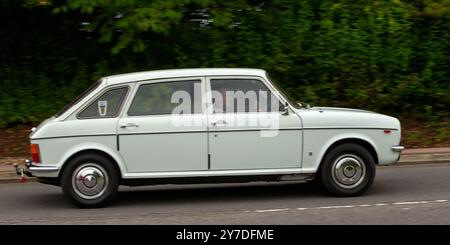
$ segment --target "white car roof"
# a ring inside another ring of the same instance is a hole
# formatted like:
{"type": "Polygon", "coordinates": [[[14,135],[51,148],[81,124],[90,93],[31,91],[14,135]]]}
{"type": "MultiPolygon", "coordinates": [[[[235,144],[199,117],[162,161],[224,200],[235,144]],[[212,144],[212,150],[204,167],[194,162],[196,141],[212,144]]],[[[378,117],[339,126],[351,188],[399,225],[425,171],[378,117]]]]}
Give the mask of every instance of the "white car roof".
{"type": "Polygon", "coordinates": [[[159,70],[130,73],[116,75],[110,76],[103,78],[106,84],[117,84],[129,82],[138,81],[157,79],[175,78],[184,77],[214,76],[257,76],[264,77],[266,73],[263,69],[239,68],[196,68],[194,69],[177,69],[159,70]]]}

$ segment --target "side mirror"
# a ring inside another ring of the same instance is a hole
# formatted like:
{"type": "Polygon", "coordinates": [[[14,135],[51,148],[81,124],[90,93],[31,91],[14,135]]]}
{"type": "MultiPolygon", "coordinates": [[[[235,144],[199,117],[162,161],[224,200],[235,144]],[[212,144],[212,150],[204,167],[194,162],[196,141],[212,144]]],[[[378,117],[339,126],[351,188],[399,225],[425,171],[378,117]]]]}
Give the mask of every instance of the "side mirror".
{"type": "Polygon", "coordinates": [[[289,106],[287,102],[286,101],[282,109],[282,115],[289,115],[289,106]]]}
{"type": "Polygon", "coordinates": [[[297,102],[297,104],[301,107],[305,107],[306,109],[310,109],[311,107],[309,104],[301,102],[297,102]]]}

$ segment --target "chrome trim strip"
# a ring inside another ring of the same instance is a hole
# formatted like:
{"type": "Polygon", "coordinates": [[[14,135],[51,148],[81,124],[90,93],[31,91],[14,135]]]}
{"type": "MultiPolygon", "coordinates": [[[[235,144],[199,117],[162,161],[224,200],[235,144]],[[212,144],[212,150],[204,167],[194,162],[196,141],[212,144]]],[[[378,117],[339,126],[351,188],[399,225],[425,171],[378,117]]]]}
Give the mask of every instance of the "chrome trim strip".
{"type": "Polygon", "coordinates": [[[34,166],[32,166],[28,169],[32,172],[36,172],[51,171],[58,171],[59,169],[59,167],[49,166],[38,166],[40,167],[34,166]]]}
{"type": "Polygon", "coordinates": [[[183,131],[165,131],[153,132],[133,133],[123,133],[119,134],[120,136],[133,135],[139,135],[160,134],[169,134],[196,133],[211,133],[230,132],[235,132],[256,131],[262,131],[277,130],[281,131],[294,130],[303,130],[300,128],[291,128],[277,129],[265,128],[261,129],[261,128],[240,129],[229,129],[223,128],[225,129],[209,130],[210,131],[204,130],[183,131]]]}
{"type": "Polygon", "coordinates": [[[303,130],[322,130],[320,129],[327,130],[345,129],[353,129],[370,130],[389,130],[398,131],[398,129],[392,128],[384,128],[366,127],[304,127],[303,130]]]}
{"type": "Polygon", "coordinates": [[[212,170],[178,171],[154,172],[130,173],[124,174],[123,178],[126,179],[152,178],[157,178],[180,177],[200,177],[223,176],[231,176],[254,175],[279,174],[303,174],[302,169],[295,167],[296,168],[273,169],[260,169],[228,170],[212,170]]]}
{"type": "Polygon", "coordinates": [[[203,130],[195,130],[189,131],[189,130],[187,131],[163,131],[151,132],[147,132],[129,133],[121,133],[117,135],[121,136],[136,135],[141,135],[158,134],[175,134],[196,133],[206,133],[209,131],[203,130]]]}
{"type": "MultiPolygon", "coordinates": [[[[208,130],[176,131],[162,131],[156,132],[134,133],[123,133],[117,135],[129,135],[150,134],[166,134],[187,133],[204,133],[213,132],[211,133],[218,132],[229,132],[250,131],[254,131],[277,130],[283,131],[288,130],[330,130],[349,129],[372,130],[391,130],[398,131],[398,129],[390,128],[373,128],[367,127],[369,128],[359,127],[306,127],[304,128],[283,128],[279,129],[273,128],[261,128],[239,129],[226,129],[226,128],[218,130],[212,130],[206,131],[208,130]]],[[[31,138],[31,140],[36,140],[51,139],[59,138],[82,137],[86,137],[109,136],[118,136],[115,134],[99,134],[95,135],[77,135],[59,136],[49,137],[31,138]]]]}
{"type": "Polygon", "coordinates": [[[248,131],[279,131],[296,130],[302,130],[302,128],[265,128],[259,128],[241,129],[228,129],[225,128],[221,129],[209,130],[208,132],[216,133],[217,132],[231,132],[248,131]]]}
{"type": "Polygon", "coordinates": [[[81,137],[90,137],[107,136],[116,136],[116,134],[98,134],[96,135],[75,135],[59,136],[44,137],[36,138],[31,138],[31,140],[40,140],[49,139],[64,138],[81,137]]]}
{"type": "Polygon", "coordinates": [[[403,146],[397,145],[399,146],[395,146],[391,147],[392,151],[396,152],[400,152],[404,150],[406,148],[403,146]]]}

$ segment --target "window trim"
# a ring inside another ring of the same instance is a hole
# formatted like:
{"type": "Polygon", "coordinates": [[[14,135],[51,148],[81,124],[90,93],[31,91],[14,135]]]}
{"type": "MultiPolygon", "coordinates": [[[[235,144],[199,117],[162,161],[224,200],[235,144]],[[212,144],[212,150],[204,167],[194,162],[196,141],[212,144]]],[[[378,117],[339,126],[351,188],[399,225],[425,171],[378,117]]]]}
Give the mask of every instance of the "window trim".
{"type": "Polygon", "coordinates": [[[267,72],[266,71],[266,76],[270,85],[274,87],[283,98],[288,105],[294,108],[298,109],[302,108],[301,106],[299,107],[296,100],[290,95],[287,92],[281,85],[279,82],[280,81],[273,80],[269,73],[267,72]]]}
{"type": "MultiPolygon", "coordinates": [[[[275,96],[278,101],[282,104],[284,104],[286,100],[279,95],[277,90],[272,87],[273,86],[267,86],[272,84],[268,83],[265,79],[259,76],[236,76],[232,75],[228,76],[208,76],[207,79],[208,85],[207,83],[208,88],[207,88],[209,93],[212,93],[212,86],[211,84],[212,80],[254,80],[258,81],[263,84],[262,85],[266,87],[269,92],[275,96]]],[[[209,99],[208,97],[208,102],[211,108],[210,115],[224,115],[241,114],[262,113],[279,113],[282,111],[277,111],[255,112],[247,111],[239,112],[223,112],[215,113],[214,110],[213,106],[212,97],[210,97],[209,99]]]]}
{"type": "Polygon", "coordinates": [[[72,108],[78,104],[84,99],[92,93],[97,89],[99,88],[103,81],[101,80],[103,79],[100,79],[98,80],[90,85],[90,86],[77,96],[71,101],[67,104],[55,114],[54,115],[55,118],[59,118],[60,117],[66,113],[72,108]]]}
{"type": "Polygon", "coordinates": [[[90,101],[84,106],[76,113],[76,118],[79,120],[97,119],[114,118],[118,117],[120,114],[130,91],[130,86],[126,85],[122,86],[106,88],[102,93],[98,93],[100,94],[90,101]],[[80,114],[84,111],[90,106],[97,100],[105,94],[112,90],[123,89],[121,88],[126,88],[127,90],[117,111],[114,115],[101,117],[80,117],[80,114]]]}
{"type": "Polygon", "coordinates": [[[175,115],[181,116],[186,116],[199,115],[204,114],[205,110],[203,107],[203,99],[204,95],[203,86],[203,81],[201,77],[196,77],[189,78],[191,77],[168,78],[171,80],[167,80],[165,79],[160,81],[150,80],[143,81],[136,86],[135,91],[132,96],[133,97],[130,101],[127,107],[125,112],[126,116],[132,118],[141,117],[158,116],[162,116],[173,115],[175,114],[169,113],[147,114],[134,115],[130,115],[129,112],[132,105],[141,86],[158,84],[165,83],[188,82],[199,82],[201,86],[200,96],[201,96],[200,100],[201,106],[201,111],[196,113],[190,112],[192,113],[186,114],[177,114],[175,115]],[[177,79],[178,80],[173,80],[173,79],[177,79]]]}

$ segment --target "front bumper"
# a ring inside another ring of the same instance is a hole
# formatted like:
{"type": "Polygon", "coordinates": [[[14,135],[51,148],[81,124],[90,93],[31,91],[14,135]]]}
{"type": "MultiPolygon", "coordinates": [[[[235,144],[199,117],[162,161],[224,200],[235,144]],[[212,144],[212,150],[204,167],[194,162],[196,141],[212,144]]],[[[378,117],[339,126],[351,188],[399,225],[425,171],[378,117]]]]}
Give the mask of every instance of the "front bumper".
{"type": "Polygon", "coordinates": [[[391,147],[392,151],[396,152],[400,152],[404,150],[406,148],[403,146],[398,145],[396,146],[391,147]]]}
{"type": "Polygon", "coordinates": [[[32,177],[57,177],[60,168],[53,166],[37,165],[32,162],[32,161],[27,159],[26,161],[25,159],[25,168],[21,168],[16,164],[14,165],[15,169],[17,175],[22,176],[27,175],[25,176],[32,177]]]}
{"type": "Polygon", "coordinates": [[[405,149],[405,147],[400,145],[395,145],[397,146],[392,146],[391,149],[393,152],[398,153],[398,156],[396,162],[398,162],[399,161],[401,156],[401,152],[405,149]]]}

